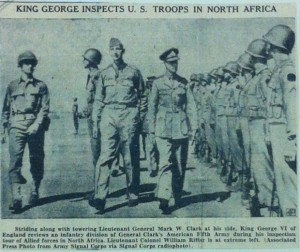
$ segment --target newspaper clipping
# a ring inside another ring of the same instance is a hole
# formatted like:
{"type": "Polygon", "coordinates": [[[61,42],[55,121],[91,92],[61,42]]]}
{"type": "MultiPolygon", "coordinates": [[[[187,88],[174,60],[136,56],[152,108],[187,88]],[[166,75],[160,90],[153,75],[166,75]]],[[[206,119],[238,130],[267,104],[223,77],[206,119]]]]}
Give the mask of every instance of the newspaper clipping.
{"type": "Polygon", "coordinates": [[[297,2],[266,4],[230,4],[210,3],[186,4],[111,2],[44,2],[0,1],[1,84],[0,89],[1,129],[1,187],[0,250],[41,250],[172,249],[231,249],[236,248],[299,249],[299,226],[297,160],[298,105],[297,69],[297,2]]]}

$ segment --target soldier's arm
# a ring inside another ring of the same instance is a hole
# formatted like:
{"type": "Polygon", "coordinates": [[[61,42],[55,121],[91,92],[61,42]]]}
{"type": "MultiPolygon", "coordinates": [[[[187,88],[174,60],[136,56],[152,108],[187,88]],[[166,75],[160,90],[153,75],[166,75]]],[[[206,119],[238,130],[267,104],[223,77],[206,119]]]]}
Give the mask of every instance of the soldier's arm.
{"type": "Polygon", "coordinates": [[[43,123],[44,119],[48,116],[50,105],[50,101],[48,88],[47,88],[46,84],[43,84],[41,87],[40,93],[41,95],[41,106],[36,118],[35,122],[33,123],[35,124],[38,126],[39,126],[43,123]]]}
{"type": "Polygon", "coordinates": [[[153,85],[151,91],[149,95],[149,101],[148,112],[149,130],[150,133],[155,133],[156,116],[158,104],[158,90],[157,85],[155,80],[153,83],[153,85]]]}
{"type": "Polygon", "coordinates": [[[104,97],[103,93],[104,81],[103,75],[100,75],[96,82],[95,83],[96,90],[95,93],[95,99],[93,104],[92,117],[94,127],[97,127],[101,118],[101,114],[104,106],[104,97]]]}
{"type": "Polygon", "coordinates": [[[7,88],[4,100],[2,111],[2,123],[3,129],[6,128],[7,128],[10,116],[10,99],[11,101],[10,89],[8,86],[7,88]]]}
{"type": "Polygon", "coordinates": [[[1,127],[1,133],[0,131],[1,137],[1,143],[5,143],[6,141],[6,131],[7,131],[10,114],[10,91],[9,86],[6,91],[5,97],[4,100],[2,112],[1,127]]]}
{"type": "Polygon", "coordinates": [[[141,74],[140,71],[137,70],[136,75],[136,82],[135,84],[137,88],[139,104],[139,110],[141,118],[144,118],[146,113],[148,109],[148,103],[147,92],[146,88],[145,83],[141,74]]]}
{"type": "Polygon", "coordinates": [[[287,122],[287,132],[289,136],[296,136],[297,128],[297,102],[296,104],[297,98],[296,77],[295,71],[293,67],[288,67],[284,69],[283,70],[281,76],[282,81],[281,82],[281,87],[283,91],[283,101],[284,111],[286,116],[287,122]]]}

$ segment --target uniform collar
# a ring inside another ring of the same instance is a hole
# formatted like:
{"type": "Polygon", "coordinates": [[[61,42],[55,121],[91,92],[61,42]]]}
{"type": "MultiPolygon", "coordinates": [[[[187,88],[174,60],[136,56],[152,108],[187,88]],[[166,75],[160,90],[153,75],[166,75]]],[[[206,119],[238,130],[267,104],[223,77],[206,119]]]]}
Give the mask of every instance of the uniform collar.
{"type": "Polygon", "coordinates": [[[117,71],[122,70],[128,65],[123,61],[122,61],[118,64],[117,65],[114,61],[112,64],[112,67],[117,71]]]}
{"type": "Polygon", "coordinates": [[[36,85],[35,84],[35,82],[34,79],[35,81],[34,77],[30,78],[29,78],[26,80],[25,81],[21,75],[19,82],[19,85],[21,83],[25,83],[26,86],[30,84],[36,85]]]}

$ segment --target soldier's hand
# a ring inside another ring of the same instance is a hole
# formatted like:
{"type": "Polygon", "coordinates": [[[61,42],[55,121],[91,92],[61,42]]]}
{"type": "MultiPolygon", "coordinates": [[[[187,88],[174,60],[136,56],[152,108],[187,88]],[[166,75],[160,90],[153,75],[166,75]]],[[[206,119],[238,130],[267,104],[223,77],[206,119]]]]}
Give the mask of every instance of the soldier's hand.
{"type": "Polygon", "coordinates": [[[150,140],[152,145],[155,145],[156,143],[155,134],[154,133],[150,133],[150,140]]]}
{"type": "Polygon", "coordinates": [[[93,138],[98,138],[98,127],[95,125],[93,125],[93,138]]]}
{"type": "Polygon", "coordinates": [[[1,144],[7,143],[6,142],[6,135],[7,134],[3,133],[1,135],[1,144]]]}
{"type": "Polygon", "coordinates": [[[29,127],[27,130],[27,133],[30,135],[36,134],[39,128],[39,125],[38,125],[34,123],[30,126],[29,127]]]}

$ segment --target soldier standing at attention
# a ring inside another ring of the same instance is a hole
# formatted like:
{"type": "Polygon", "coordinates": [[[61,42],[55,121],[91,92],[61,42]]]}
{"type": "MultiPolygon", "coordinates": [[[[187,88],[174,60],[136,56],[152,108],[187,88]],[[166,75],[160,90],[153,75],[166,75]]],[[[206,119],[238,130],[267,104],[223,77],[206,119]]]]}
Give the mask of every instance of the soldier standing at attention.
{"type": "Polygon", "coordinates": [[[39,189],[44,173],[44,141],[45,131],[48,129],[50,121],[48,117],[49,109],[49,96],[48,89],[45,83],[35,78],[33,73],[38,61],[35,55],[30,51],[26,51],[18,56],[18,66],[21,70],[21,77],[8,85],[4,102],[2,114],[2,121],[4,129],[8,128],[9,136],[9,150],[10,158],[9,173],[12,195],[12,202],[9,208],[15,212],[22,210],[22,202],[21,185],[27,182],[21,173],[22,163],[25,146],[28,143],[30,163],[30,170],[33,180],[29,201],[29,205],[35,205],[39,198],[39,189]]]}
{"type": "Polygon", "coordinates": [[[87,77],[86,90],[86,94],[87,102],[85,111],[87,118],[88,130],[90,138],[94,167],[95,167],[99,157],[100,153],[100,131],[96,138],[93,137],[93,129],[92,114],[94,99],[95,101],[96,84],[99,78],[100,71],[97,66],[101,63],[102,56],[99,50],[91,48],[84,53],[83,58],[83,64],[85,69],[88,69],[89,73],[87,77]]]}
{"type": "Polygon", "coordinates": [[[128,204],[131,207],[137,204],[139,184],[139,166],[138,168],[139,156],[138,126],[140,123],[140,118],[143,118],[147,110],[147,98],[145,85],[140,71],[124,62],[123,57],[125,50],[119,39],[115,38],[111,38],[109,45],[110,54],[114,62],[101,72],[97,85],[95,101],[93,108],[94,137],[98,137],[98,125],[100,117],[100,131],[102,136],[101,143],[101,153],[97,165],[98,176],[96,178],[96,186],[94,199],[90,201],[90,205],[95,207],[103,214],[106,198],[108,194],[110,171],[120,147],[120,152],[123,158],[126,177],[128,204]]]}
{"type": "Polygon", "coordinates": [[[268,118],[271,143],[276,186],[280,205],[283,216],[287,216],[291,212],[296,215],[297,207],[297,176],[294,170],[291,169],[286,161],[295,160],[296,152],[297,118],[297,111],[296,107],[297,101],[297,88],[295,66],[289,55],[293,48],[295,40],[295,33],[290,27],[283,25],[277,25],[270,29],[263,37],[269,44],[268,55],[274,59],[275,65],[268,87],[270,88],[270,94],[268,98],[269,109],[268,118]]]}
{"type": "Polygon", "coordinates": [[[72,109],[73,117],[74,127],[75,129],[74,134],[78,134],[79,123],[79,119],[78,108],[77,98],[75,97],[73,101],[73,105],[72,109]]]}
{"type": "Polygon", "coordinates": [[[196,107],[193,96],[185,78],[180,77],[177,73],[178,63],[178,55],[179,51],[175,48],[171,48],[159,56],[164,63],[166,70],[164,75],[154,80],[151,94],[149,100],[149,117],[151,122],[150,127],[150,132],[156,141],[159,154],[159,170],[157,190],[157,196],[160,202],[159,207],[165,215],[170,213],[169,202],[173,194],[175,200],[175,204],[178,204],[183,191],[184,182],[188,151],[189,138],[189,134],[194,133],[197,128],[197,114],[196,107]]]}

